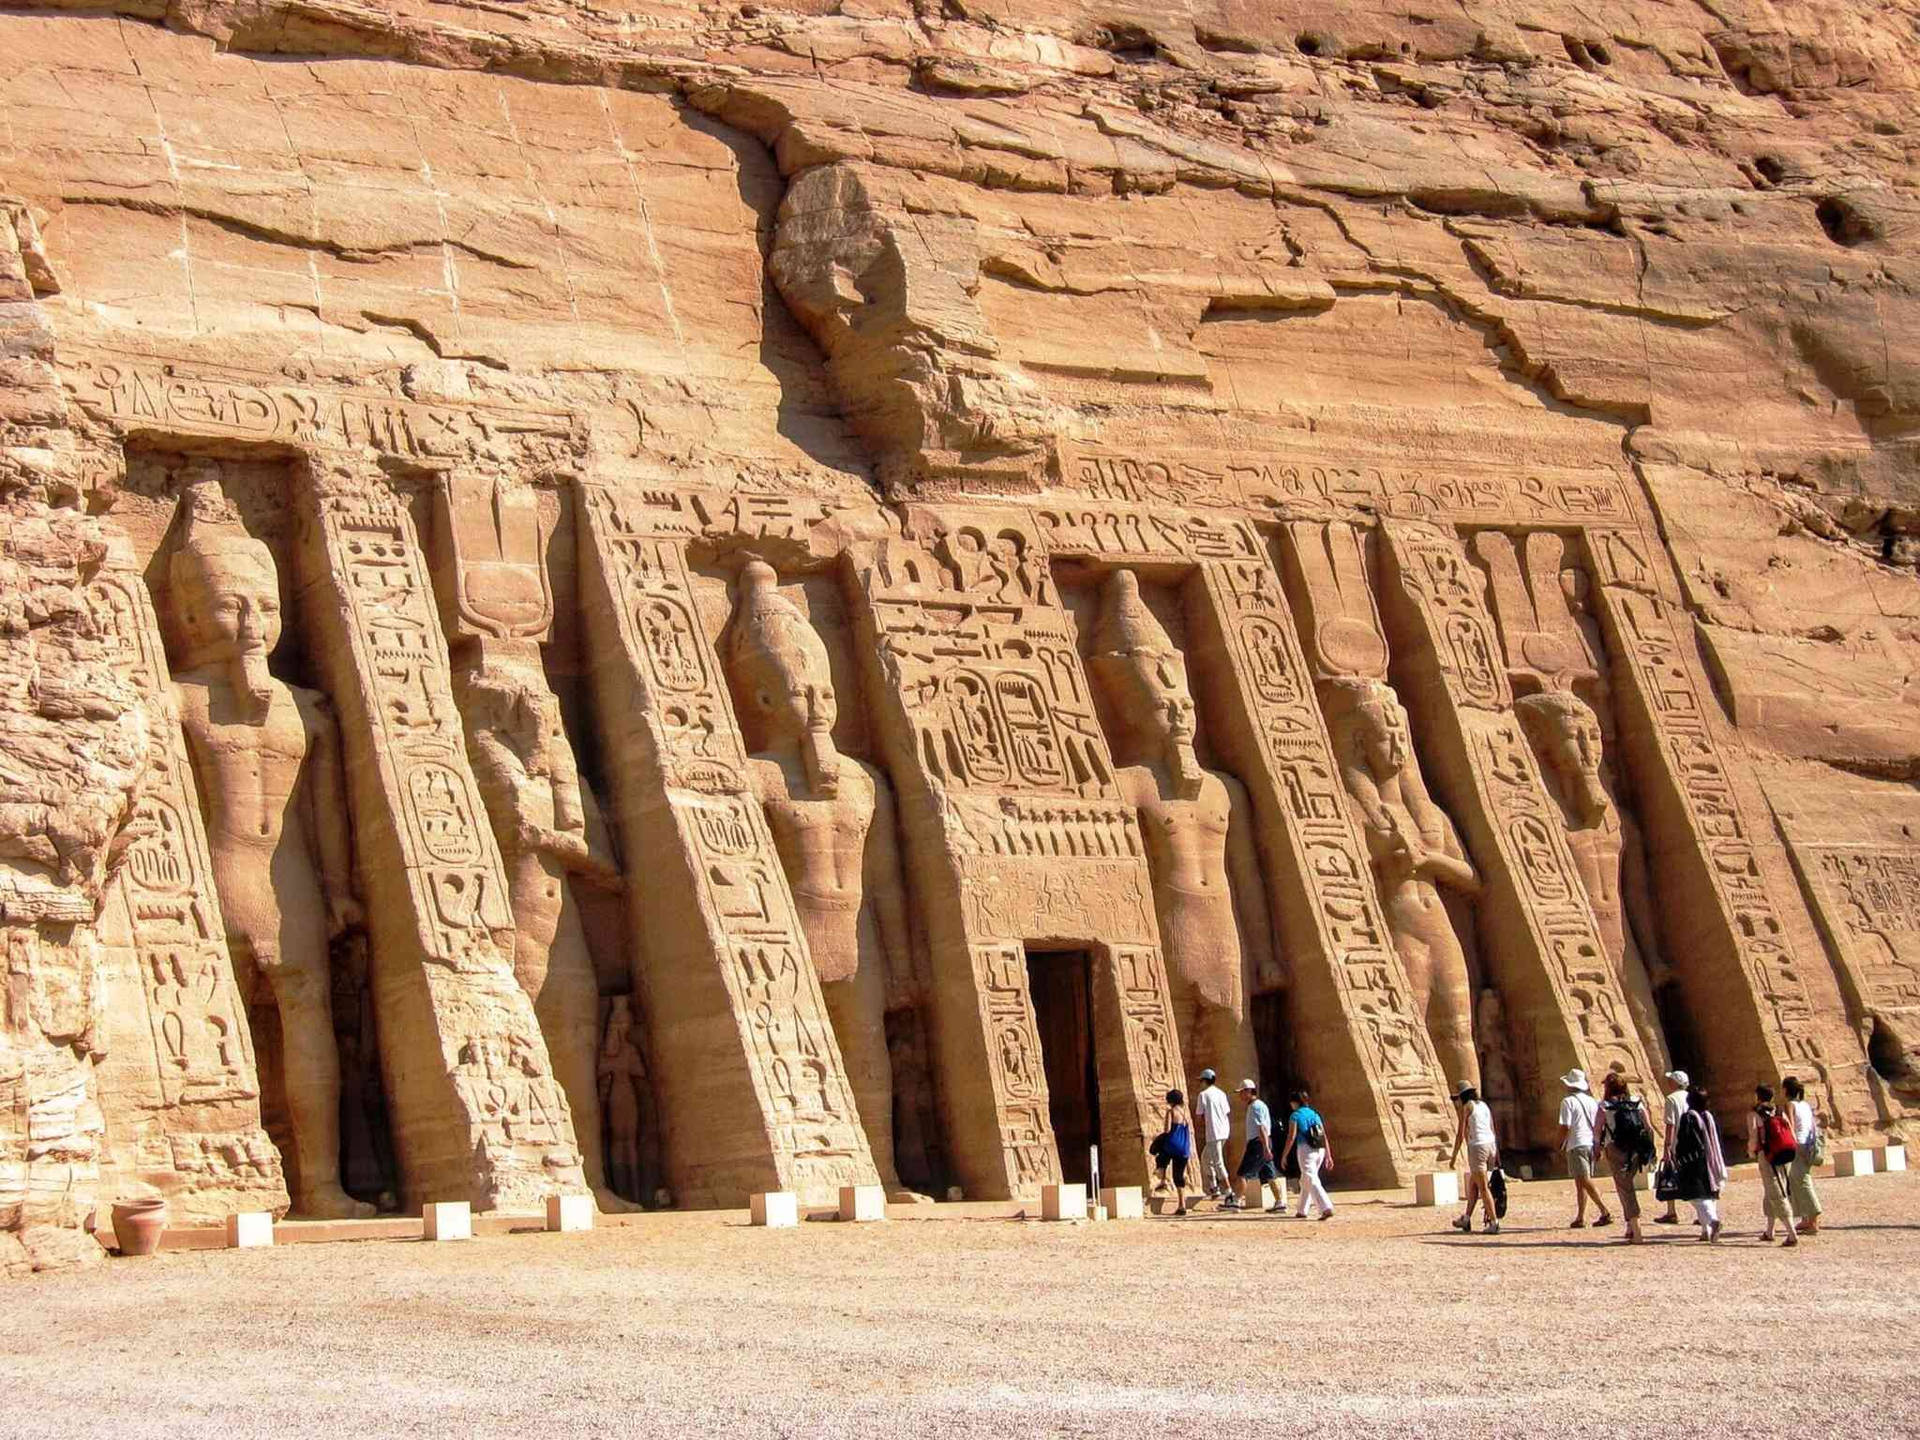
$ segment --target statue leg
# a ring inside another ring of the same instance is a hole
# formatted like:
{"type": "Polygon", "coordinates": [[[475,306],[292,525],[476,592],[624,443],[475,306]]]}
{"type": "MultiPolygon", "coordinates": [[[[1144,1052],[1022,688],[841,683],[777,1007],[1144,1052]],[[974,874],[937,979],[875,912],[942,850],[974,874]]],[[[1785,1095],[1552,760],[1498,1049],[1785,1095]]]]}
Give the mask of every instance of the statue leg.
{"type": "Polygon", "coordinates": [[[1630,1012],[1654,1076],[1664,1075],[1672,1067],[1652,983],[1637,946],[1629,934],[1626,940],[1621,980],[1630,1012]]]}
{"type": "Polygon", "coordinates": [[[849,979],[822,984],[822,991],[855,1101],[881,1183],[891,1196],[903,1194],[894,1161],[892,1068],[885,1032],[885,980],[879,965],[863,959],[849,979]]]}
{"type": "Polygon", "coordinates": [[[316,942],[308,952],[276,959],[255,946],[255,953],[272,986],[279,1014],[285,1101],[294,1138],[297,1189],[292,1198],[292,1212],[305,1218],[359,1218],[374,1215],[374,1207],[351,1198],[340,1184],[340,1066],[332,1020],[330,988],[323,964],[325,952],[316,942]]]}
{"type": "Polygon", "coordinates": [[[1425,1011],[1430,1034],[1451,1088],[1464,1084],[1479,1085],[1480,1071],[1472,1030],[1474,996],[1465,959],[1443,911],[1434,916],[1436,925],[1442,929],[1428,938],[1425,945],[1429,991],[1425,1011]]]}
{"type": "MultiPolygon", "coordinates": [[[[552,943],[548,945],[537,990],[529,990],[555,1076],[567,1098],[587,1182],[604,1211],[621,1211],[633,1208],[608,1189],[598,1088],[599,992],[591,958],[570,896],[564,895],[552,943]]],[[[515,966],[525,977],[538,963],[531,957],[515,966]]]]}

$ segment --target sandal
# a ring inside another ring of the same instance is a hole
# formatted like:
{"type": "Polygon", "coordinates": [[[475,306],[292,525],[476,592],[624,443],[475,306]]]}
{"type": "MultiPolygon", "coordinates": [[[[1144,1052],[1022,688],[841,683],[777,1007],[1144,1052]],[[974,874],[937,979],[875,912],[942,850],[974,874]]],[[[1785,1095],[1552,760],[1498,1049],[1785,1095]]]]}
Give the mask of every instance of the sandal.
{"type": "Polygon", "coordinates": [[[1592,1222],[1595,1228],[1606,1226],[1612,1223],[1613,1216],[1608,1212],[1603,1212],[1592,1222]]]}
{"type": "Polygon", "coordinates": [[[1586,1228],[1587,1222],[1582,1218],[1576,1218],[1568,1224],[1568,1229],[1579,1229],[1586,1228]]]}

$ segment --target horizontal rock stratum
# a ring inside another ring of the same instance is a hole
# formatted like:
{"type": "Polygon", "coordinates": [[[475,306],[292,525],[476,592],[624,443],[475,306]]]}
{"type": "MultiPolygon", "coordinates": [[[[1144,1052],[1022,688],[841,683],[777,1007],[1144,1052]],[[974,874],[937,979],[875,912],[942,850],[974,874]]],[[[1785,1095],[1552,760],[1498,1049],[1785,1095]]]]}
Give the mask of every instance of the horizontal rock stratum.
{"type": "Polygon", "coordinates": [[[1799,1075],[1836,1136],[1898,1135],[1920,1106],[1920,721],[1909,686],[1920,644],[1915,138],[1920,5],[1875,3],[1196,3],[1153,10],[1020,0],[731,6],[114,0],[0,16],[0,1270],[86,1259],[108,1201],[160,1193],[177,1219],[261,1209],[341,1216],[457,1198],[503,1211],[590,1186],[604,1205],[738,1205],[755,1190],[1029,1197],[1055,1179],[1141,1182],[1167,1090],[1218,1072],[1313,1091],[1351,1177],[1385,1185],[1445,1163],[1456,1086],[1478,1083],[1512,1153],[1552,1150],[1562,1071],[1620,1072],[1651,1094],[1683,1067],[1735,1122],[1754,1083],[1799,1075]]]}

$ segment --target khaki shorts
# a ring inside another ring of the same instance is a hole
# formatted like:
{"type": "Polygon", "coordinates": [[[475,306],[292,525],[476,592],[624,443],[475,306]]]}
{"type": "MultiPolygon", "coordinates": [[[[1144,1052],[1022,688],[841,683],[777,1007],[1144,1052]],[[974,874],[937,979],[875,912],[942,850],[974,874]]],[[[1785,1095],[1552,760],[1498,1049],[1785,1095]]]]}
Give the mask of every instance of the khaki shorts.
{"type": "Polygon", "coordinates": [[[1491,1145],[1468,1145],[1467,1154],[1470,1173],[1483,1175],[1489,1172],[1496,1147],[1491,1145]]]}
{"type": "Polygon", "coordinates": [[[1594,1152],[1591,1146],[1570,1147],[1567,1152],[1569,1175],[1576,1179],[1592,1179],[1594,1174],[1594,1152]]]}

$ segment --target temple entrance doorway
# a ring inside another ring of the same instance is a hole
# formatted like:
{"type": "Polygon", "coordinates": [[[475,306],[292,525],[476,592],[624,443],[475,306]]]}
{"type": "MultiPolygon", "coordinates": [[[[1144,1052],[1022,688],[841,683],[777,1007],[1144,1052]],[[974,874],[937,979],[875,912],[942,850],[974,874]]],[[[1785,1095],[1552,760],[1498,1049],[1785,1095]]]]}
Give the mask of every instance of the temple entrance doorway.
{"type": "Polygon", "coordinates": [[[1099,1142],[1101,1132],[1092,986],[1092,956],[1086,950],[1027,950],[1029,988],[1041,1044],[1043,1067],[1049,1093],[1049,1117],[1058,1149],[1062,1179],[1069,1183],[1087,1183],[1091,1178],[1089,1147],[1099,1142]]]}

